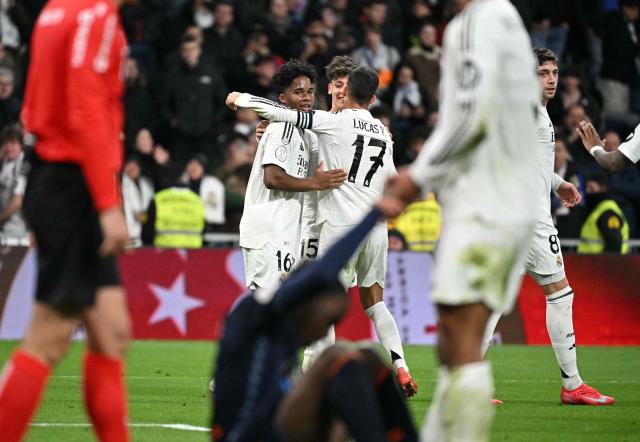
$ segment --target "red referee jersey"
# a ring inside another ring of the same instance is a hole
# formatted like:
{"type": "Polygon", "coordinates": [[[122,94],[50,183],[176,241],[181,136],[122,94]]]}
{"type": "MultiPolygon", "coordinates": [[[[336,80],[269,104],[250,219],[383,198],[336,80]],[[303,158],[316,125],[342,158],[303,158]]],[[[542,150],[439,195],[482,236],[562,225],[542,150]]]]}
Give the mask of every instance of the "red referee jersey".
{"type": "Polygon", "coordinates": [[[126,52],[126,41],[119,18],[117,7],[113,0],[50,0],[37,20],[31,43],[31,59],[22,116],[25,129],[37,137],[36,153],[46,162],[71,162],[80,165],[97,210],[101,211],[121,204],[117,175],[122,165],[123,147],[122,143],[123,113],[121,98],[123,91],[123,62],[126,52]]]}

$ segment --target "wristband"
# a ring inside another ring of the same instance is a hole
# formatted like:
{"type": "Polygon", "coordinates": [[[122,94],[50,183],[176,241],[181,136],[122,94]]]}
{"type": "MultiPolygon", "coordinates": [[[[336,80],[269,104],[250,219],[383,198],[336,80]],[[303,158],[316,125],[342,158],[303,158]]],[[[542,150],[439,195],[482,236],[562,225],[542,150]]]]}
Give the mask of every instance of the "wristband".
{"type": "Polygon", "coordinates": [[[604,151],[604,149],[602,146],[598,145],[597,145],[593,147],[589,151],[591,155],[595,157],[595,153],[599,151],[604,151]]]}

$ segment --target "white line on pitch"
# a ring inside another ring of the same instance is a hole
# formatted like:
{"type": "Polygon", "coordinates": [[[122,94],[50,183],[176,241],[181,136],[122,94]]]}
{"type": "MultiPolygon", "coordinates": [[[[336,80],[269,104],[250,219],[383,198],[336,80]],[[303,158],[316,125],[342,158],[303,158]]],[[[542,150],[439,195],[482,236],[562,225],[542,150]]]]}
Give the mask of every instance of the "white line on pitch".
{"type": "MultiPolygon", "coordinates": [[[[184,424],[171,424],[149,423],[129,423],[128,426],[135,428],[163,428],[187,431],[206,432],[210,432],[210,429],[206,427],[195,426],[184,424]]],[[[88,423],[32,423],[31,426],[40,427],[71,427],[86,428],[92,425],[88,423]]]]}

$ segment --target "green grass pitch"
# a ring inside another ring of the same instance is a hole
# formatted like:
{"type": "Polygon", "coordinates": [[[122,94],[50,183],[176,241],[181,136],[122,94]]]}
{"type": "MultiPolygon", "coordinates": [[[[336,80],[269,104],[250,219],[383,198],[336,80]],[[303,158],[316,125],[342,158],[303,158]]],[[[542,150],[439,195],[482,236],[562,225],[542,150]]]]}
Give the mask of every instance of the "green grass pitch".
{"type": "MultiPolygon", "coordinates": [[[[492,431],[492,441],[640,441],[640,347],[578,347],[579,369],[584,379],[605,393],[614,396],[618,402],[611,407],[562,406],[559,402],[560,382],[559,373],[552,350],[548,347],[522,346],[498,346],[490,350],[489,357],[493,363],[496,386],[496,396],[505,402],[497,411],[492,431]]],[[[207,386],[215,349],[212,342],[179,342],[137,341],[132,344],[127,365],[130,411],[134,441],[208,441],[208,433],[160,427],[146,424],[181,424],[206,428],[209,418],[210,404],[207,386]]],[[[51,380],[35,422],[42,426],[32,426],[26,441],[62,441],[69,442],[93,440],[81,400],[79,371],[82,348],[81,344],[75,344],[66,360],[57,368],[51,380]]],[[[421,425],[433,392],[436,373],[435,355],[432,347],[408,346],[406,356],[420,388],[418,396],[409,400],[416,424],[421,425]]],[[[17,343],[0,341],[0,361],[4,362],[17,343]]]]}

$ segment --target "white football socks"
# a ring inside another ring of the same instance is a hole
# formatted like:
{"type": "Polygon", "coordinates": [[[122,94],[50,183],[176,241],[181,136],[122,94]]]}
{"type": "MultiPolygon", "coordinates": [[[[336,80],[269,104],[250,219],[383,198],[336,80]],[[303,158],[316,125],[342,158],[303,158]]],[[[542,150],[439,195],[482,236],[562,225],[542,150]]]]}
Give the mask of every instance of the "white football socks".
{"type": "Polygon", "coordinates": [[[380,342],[388,355],[390,355],[396,373],[399,368],[403,368],[409,371],[404,358],[404,354],[398,328],[394,318],[389,311],[384,301],[381,301],[366,309],[365,312],[370,319],[374,322],[376,333],[380,342]]]}
{"type": "Polygon", "coordinates": [[[313,343],[305,348],[303,356],[303,360],[301,369],[304,374],[320,355],[326,349],[334,344],[336,340],[335,335],[335,329],[333,325],[329,327],[329,328],[326,336],[313,343]]]}
{"type": "Polygon", "coordinates": [[[493,312],[490,316],[487,323],[484,334],[481,346],[481,354],[483,358],[484,358],[492,340],[494,333],[502,313],[498,312],[493,312]]]}
{"type": "Polygon", "coordinates": [[[422,442],[449,441],[487,441],[489,437],[490,426],[495,412],[490,400],[493,387],[491,367],[488,361],[482,361],[457,367],[447,372],[446,368],[441,369],[438,385],[421,436],[422,442]]]}
{"type": "Polygon", "coordinates": [[[555,354],[562,373],[562,382],[565,389],[570,390],[574,390],[582,384],[582,380],[579,375],[577,365],[576,348],[574,332],[572,321],[572,305],[574,296],[571,287],[567,286],[559,291],[551,294],[546,297],[547,308],[546,309],[546,322],[548,334],[555,354]]]}

